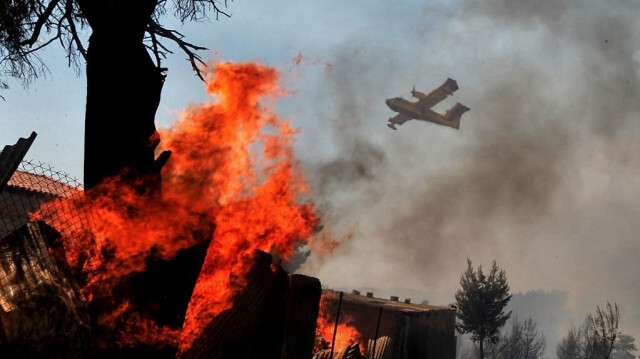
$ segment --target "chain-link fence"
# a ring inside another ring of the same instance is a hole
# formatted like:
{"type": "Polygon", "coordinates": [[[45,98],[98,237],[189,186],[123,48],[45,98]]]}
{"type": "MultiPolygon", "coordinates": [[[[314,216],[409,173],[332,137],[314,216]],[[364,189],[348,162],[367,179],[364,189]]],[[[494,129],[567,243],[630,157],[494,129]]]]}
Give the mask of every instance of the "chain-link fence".
{"type": "Polygon", "coordinates": [[[88,305],[68,267],[64,252],[58,250],[60,243],[53,243],[59,232],[76,242],[78,237],[75,232],[81,233],[88,217],[82,205],[85,201],[82,186],[77,180],[40,162],[22,161],[5,186],[0,189],[0,349],[1,357],[27,358],[32,357],[65,358],[81,358],[86,351],[90,328],[88,305]],[[39,219],[49,224],[44,226],[39,219]]]}
{"type": "MultiPolygon", "coordinates": [[[[29,222],[44,203],[59,199],[69,198],[73,196],[82,197],[83,185],[76,179],[43,163],[34,161],[23,161],[17,170],[13,174],[6,186],[0,192],[0,239],[29,222]]],[[[70,209],[63,218],[57,218],[64,221],[64,227],[72,231],[81,229],[85,214],[70,209]]],[[[53,211],[55,208],[44,206],[38,218],[47,218],[52,215],[46,211],[53,211]]],[[[74,206],[75,209],[81,206],[74,206]]]]}

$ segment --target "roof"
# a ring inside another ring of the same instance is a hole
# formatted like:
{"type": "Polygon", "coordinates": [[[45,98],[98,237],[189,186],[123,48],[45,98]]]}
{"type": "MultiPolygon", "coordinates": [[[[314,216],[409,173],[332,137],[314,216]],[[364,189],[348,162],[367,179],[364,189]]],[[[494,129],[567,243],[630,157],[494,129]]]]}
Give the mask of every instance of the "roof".
{"type": "Polygon", "coordinates": [[[65,197],[70,195],[79,190],[78,188],[56,180],[50,177],[18,170],[14,172],[14,173],[7,183],[7,187],[12,187],[38,193],[65,197]]]}
{"type": "Polygon", "coordinates": [[[5,186],[16,170],[26,154],[38,134],[32,132],[29,138],[19,138],[15,145],[6,145],[0,153],[0,190],[5,186]]]}
{"type": "MultiPolygon", "coordinates": [[[[365,296],[355,293],[345,293],[343,295],[343,301],[353,302],[365,305],[381,307],[387,310],[403,312],[422,312],[455,310],[454,308],[446,306],[436,306],[420,304],[408,303],[402,301],[365,296]]],[[[332,290],[323,290],[322,296],[324,299],[335,300],[335,301],[339,300],[339,294],[340,292],[332,290]]]]}

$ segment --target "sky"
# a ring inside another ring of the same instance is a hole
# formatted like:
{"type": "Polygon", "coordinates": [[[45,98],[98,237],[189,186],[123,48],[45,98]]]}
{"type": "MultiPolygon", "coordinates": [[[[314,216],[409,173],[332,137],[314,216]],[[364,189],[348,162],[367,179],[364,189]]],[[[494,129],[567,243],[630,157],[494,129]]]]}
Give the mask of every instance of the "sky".
{"type": "MultiPolygon", "coordinates": [[[[279,113],[300,129],[295,154],[306,172],[326,227],[344,241],[331,257],[312,254],[299,271],[319,277],[325,286],[344,289],[369,288],[383,295],[411,296],[417,302],[427,299],[432,304],[451,304],[467,259],[488,269],[494,259],[506,272],[512,291],[525,298],[514,304],[521,319],[532,315],[546,334],[551,357],[559,337],[609,300],[620,305],[622,331],[640,336],[640,260],[640,180],[640,161],[635,157],[640,149],[640,68],[639,3],[629,0],[536,1],[525,0],[379,1],[364,0],[309,2],[286,0],[254,2],[239,0],[227,3],[231,18],[182,26],[169,18],[166,23],[181,29],[189,41],[208,47],[201,57],[234,61],[258,61],[282,69],[284,86],[292,95],[278,102],[279,113]],[[412,87],[427,93],[449,78],[457,80],[460,90],[434,108],[441,113],[458,101],[469,107],[458,130],[413,120],[393,131],[385,126],[392,113],[383,100],[400,95],[409,100],[412,87]],[[302,53],[302,65],[293,66],[293,59],[302,53]]],[[[51,72],[25,89],[15,82],[0,103],[0,144],[11,144],[35,130],[39,135],[27,157],[41,161],[81,179],[85,79],[66,66],[63,51],[53,48],[42,54],[51,72]]],[[[157,116],[158,127],[167,127],[189,103],[208,101],[201,82],[194,74],[178,49],[164,64],[169,70],[157,116]]]]}

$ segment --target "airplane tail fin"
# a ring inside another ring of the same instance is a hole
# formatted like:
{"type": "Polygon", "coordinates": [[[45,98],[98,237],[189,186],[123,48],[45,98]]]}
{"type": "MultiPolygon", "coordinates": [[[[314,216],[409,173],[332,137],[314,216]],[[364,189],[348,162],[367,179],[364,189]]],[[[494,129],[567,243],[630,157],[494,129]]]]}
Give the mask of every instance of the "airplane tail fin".
{"type": "Polygon", "coordinates": [[[444,118],[451,123],[451,127],[458,129],[459,127],[462,114],[470,110],[469,108],[459,103],[457,103],[444,114],[444,118]]]}
{"type": "MultiPolygon", "coordinates": [[[[395,126],[397,122],[395,122],[393,117],[390,117],[387,124],[388,127],[394,130],[398,130],[397,129],[395,126]]],[[[399,124],[401,124],[400,122],[399,124]]]]}
{"type": "Polygon", "coordinates": [[[448,78],[442,86],[441,84],[441,88],[444,89],[447,93],[447,94],[451,95],[459,88],[456,81],[450,78],[448,78]]]}

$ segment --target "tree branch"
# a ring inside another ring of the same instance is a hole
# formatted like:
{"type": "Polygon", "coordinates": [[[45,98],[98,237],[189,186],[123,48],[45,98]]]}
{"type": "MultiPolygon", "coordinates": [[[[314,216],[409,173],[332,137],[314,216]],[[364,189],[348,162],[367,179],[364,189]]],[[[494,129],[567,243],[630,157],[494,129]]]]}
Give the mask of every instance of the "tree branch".
{"type": "Polygon", "coordinates": [[[37,47],[24,52],[24,55],[26,55],[37,52],[39,50],[47,46],[57,39],[59,39],[61,35],[59,31],[58,32],[55,37],[53,37],[41,45],[37,46],[37,47]]]}
{"type": "Polygon", "coordinates": [[[165,56],[160,52],[159,47],[159,43],[155,34],[156,33],[150,32],[151,44],[152,42],[151,49],[153,54],[156,60],[156,63],[157,67],[161,67],[161,56],[165,56]]]}
{"type": "MultiPolygon", "coordinates": [[[[69,25],[69,30],[71,34],[73,43],[75,43],[76,47],[86,61],[87,53],[80,39],[79,38],[75,24],[73,20],[73,1],[67,0],[65,8],[65,12],[62,18],[66,19],[69,25]]],[[[71,51],[71,49],[68,50],[71,51]]]]}
{"type": "MultiPolygon", "coordinates": [[[[220,14],[230,18],[231,15],[221,10],[221,8],[217,5],[222,2],[216,0],[174,0],[174,5],[176,9],[176,14],[180,19],[183,22],[188,19],[194,21],[196,21],[207,18],[206,13],[207,13],[206,8],[207,6],[214,11],[216,20],[218,20],[220,14]]],[[[227,0],[224,0],[224,7],[227,8],[227,0]]]]}
{"type": "MultiPolygon", "coordinates": [[[[221,10],[217,6],[214,0],[209,2],[213,5],[214,10],[216,14],[216,20],[218,20],[219,14],[222,14],[226,16],[227,17],[231,17],[231,15],[221,10]]],[[[227,0],[224,0],[225,9],[227,6],[227,0]]]]}
{"type": "Polygon", "coordinates": [[[53,12],[55,8],[58,4],[60,0],[52,0],[46,8],[43,13],[39,15],[36,23],[35,24],[34,30],[30,38],[21,42],[20,45],[24,46],[25,45],[29,45],[29,47],[33,46],[37,40],[40,34],[42,28],[46,23],[53,12]]]}
{"type": "MultiPolygon", "coordinates": [[[[175,42],[183,51],[188,57],[194,71],[199,78],[204,81],[201,71],[197,63],[206,66],[206,64],[202,60],[199,55],[196,54],[196,51],[207,50],[207,48],[192,44],[183,40],[184,36],[180,33],[178,31],[166,29],[159,25],[159,24],[152,20],[147,26],[147,30],[152,37],[152,42],[155,37],[155,35],[166,38],[175,42]]],[[[163,45],[162,48],[167,49],[163,45]]]]}

